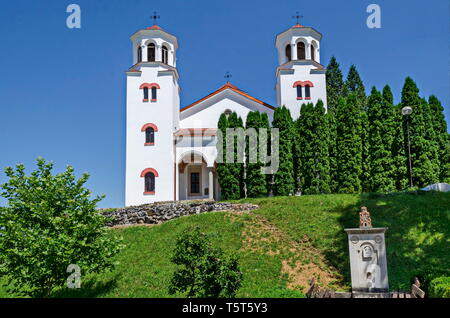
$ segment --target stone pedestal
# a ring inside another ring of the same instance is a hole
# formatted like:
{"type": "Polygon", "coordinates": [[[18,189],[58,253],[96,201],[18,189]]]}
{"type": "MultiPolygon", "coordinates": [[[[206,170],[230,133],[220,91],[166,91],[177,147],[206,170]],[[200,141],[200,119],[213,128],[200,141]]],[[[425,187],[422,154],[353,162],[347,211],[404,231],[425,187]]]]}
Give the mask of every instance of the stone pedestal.
{"type": "Polygon", "coordinates": [[[386,256],[385,241],[385,232],[388,228],[371,228],[371,224],[367,227],[345,229],[348,235],[348,239],[350,258],[352,289],[353,293],[364,293],[368,292],[377,293],[385,293],[389,291],[386,256]]]}

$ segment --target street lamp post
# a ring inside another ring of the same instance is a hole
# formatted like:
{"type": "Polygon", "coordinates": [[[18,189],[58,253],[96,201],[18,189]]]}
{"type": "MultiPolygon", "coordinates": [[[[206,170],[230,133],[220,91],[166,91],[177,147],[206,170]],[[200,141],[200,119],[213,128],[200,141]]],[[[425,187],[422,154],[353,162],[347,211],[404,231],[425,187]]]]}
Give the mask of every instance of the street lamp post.
{"type": "Polygon", "coordinates": [[[413,187],[412,170],[411,156],[410,141],[409,123],[411,112],[412,114],[413,110],[411,107],[407,106],[406,106],[402,108],[402,115],[405,116],[406,120],[407,130],[407,137],[408,149],[408,153],[409,171],[410,187],[413,187]]]}

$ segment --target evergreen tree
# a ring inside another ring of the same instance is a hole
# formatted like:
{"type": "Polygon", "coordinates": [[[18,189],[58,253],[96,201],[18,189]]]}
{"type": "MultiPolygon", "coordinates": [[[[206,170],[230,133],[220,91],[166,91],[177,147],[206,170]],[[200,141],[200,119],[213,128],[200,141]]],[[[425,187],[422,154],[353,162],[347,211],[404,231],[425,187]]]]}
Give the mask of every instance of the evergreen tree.
{"type": "Polygon", "coordinates": [[[356,95],[356,100],[358,108],[360,108],[360,114],[362,125],[361,135],[362,143],[362,167],[360,179],[361,179],[362,191],[369,191],[370,165],[370,156],[368,138],[368,120],[366,111],[367,109],[367,103],[366,98],[365,87],[357,70],[355,65],[351,65],[348,73],[343,92],[345,96],[352,94],[356,95]]]}
{"type": "Polygon", "coordinates": [[[231,189],[234,182],[234,177],[230,175],[229,166],[226,162],[226,130],[228,127],[228,119],[226,114],[222,113],[219,119],[218,124],[218,129],[221,133],[222,137],[217,143],[216,145],[218,153],[218,157],[222,160],[218,160],[217,167],[218,182],[219,182],[221,189],[221,198],[226,200],[232,198],[232,193],[231,189]]]}
{"type": "Polygon", "coordinates": [[[435,134],[438,151],[440,169],[439,170],[439,178],[440,182],[445,182],[450,183],[450,141],[449,136],[447,132],[447,124],[444,117],[444,109],[440,102],[435,95],[430,96],[428,101],[430,110],[431,120],[435,134]]]}
{"type": "Polygon", "coordinates": [[[298,143],[301,149],[299,166],[301,167],[301,186],[303,194],[318,194],[330,192],[330,179],[328,139],[328,125],[323,102],[320,99],[315,106],[311,103],[302,106],[300,117],[297,121],[297,126],[299,138],[298,143]]]}
{"type": "MultiPolygon", "coordinates": [[[[244,150],[244,147],[239,148],[238,143],[241,142],[245,142],[245,140],[240,140],[236,134],[233,138],[234,146],[234,163],[227,163],[228,167],[228,171],[231,176],[232,181],[230,185],[230,196],[226,199],[238,199],[245,196],[244,177],[244,163],[239,160],[238,150],[244,150]]],[[[234,128],[236,132],[238,128],[243,128],[243,123],[242,118],[238,116],[236,112],[229,115],[228,122],[228,128],[234,128]]],[[[245,157],[241,154],[243,159],[245,157]]],[[[226,138],[230,139],[229,137],[226,138]]]]}
{"type": "Polygon", "coordinates": [[[278,155],[279,159],[279,166],[277,171],[274,175],[274,193],[277,195],[292,195],[295,190],[295,184],[293,168],[293,156],[292,152],[293,146],[292,147],[293,125],[293,121],[289,110],[284,106],[275,108],[272,126],[279,129],[279,151],[278,155]]]}
{"type": "MultiPolygon", "coordinates": [[[[266,138],[267,152],[267,156],[271,156],[271,130],[269,118],[267,114],[268,113],[261,113],[261,127],[266,129],[267,133],[266,138]]],[[[273,174],[266,174],[265,176],[267,191],[266,195],[267,194],[271,193],[272,189],[273,178],[273,174]]],[[[267,159],[265,165],[266,167],[270,166],[270,163],[267,163],[267,159]]],[[[264,140],[259,135],[261,142],[264,142],[264,140]]]]}
{"type": "Polygon", "coordinates": [[[336,176],[337,168],[336,159],[337,155],[336,142],[336,129],[337,125],[336,120],[336,111],[339,99],[343,95],[344,86],[343,75],[339,64],[334,56],[333,56],[328,64],[326,72],[327,106],[327,113],[329,129],[329,155],[330,177],[330,188],[332,192],[337,191],[337,174],[336,176]]]}
{"type": "MultiPolygon", "coordinates": [[[[414,186],[422,187],[437,182],[439,178],[438,171],[435,166],[435,161],[437,150],[430,139],[431,137],[430,130],[427,126],[432,124],[426,120],[430,117],[425,113],[428,109],[428,104],[419,95],[419,90],[413,80],[407,76],[402,91],[401,107],[407,106],[412,107],[413,111],[410,117],[410,136],[411,150],[412,170],[413,182],[414,186]]],[[[407,136],[406,130],[404,135],[407,136]]]]}
{"type": "MultiPolygon", "coordinates": [[[[392,105],[386,104],[380,92],[373,86],[368,102],[368,138],[367,143],[369,146],[370,160],[369,167],[370,167],[368,183],[370,191],[377,192],[389,192],[395,190],[393,175],[392,144],[392,109],[392,105]]],[[[390,89],[385,87],[384,92],[387,96],[390,92],[390,89]]]]}
{"type": "Polygon", "coordinates": [[[337,155],[337,170],[338,192],[343,193],[360,193],[362,188],[360,179],[362,172],[362,152],[363,148],[362,143],[362,121],[360,105],[356,94],[351,93],[345,98],[340,98],[337,113],[337,148],[339,151],[337,155]]]}
{"type": "Polygon", "coordinates": [[[246,177],[245,181],[246,185],[246,197],[262,197],[267,195],[267,191],[266,176],[260,171],[263,165],[260,160],[259,153],[259,128],[265,128],[262,120],[262,114],[257,111],[253,112],[249,112],[246,119],[246,127],[247,131],[252,128],[255,129],[255,134],[256,140],[252,140],[253,137],[247,136],[246,145],[246,177]],[[250,159],[250,154],[253,154],[254,158],[250,159]],[[256,162],[249,162],[251,161],[255,161],[256,158],[256,162]]]}

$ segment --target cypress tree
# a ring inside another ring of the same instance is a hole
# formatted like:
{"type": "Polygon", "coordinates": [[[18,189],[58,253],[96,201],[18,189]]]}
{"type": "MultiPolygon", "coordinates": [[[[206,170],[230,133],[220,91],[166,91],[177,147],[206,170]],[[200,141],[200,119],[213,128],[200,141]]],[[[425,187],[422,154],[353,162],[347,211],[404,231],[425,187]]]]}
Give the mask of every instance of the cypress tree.
{"type": "Polygon", "coordinates": [[[267,192],[266,177],[261,171],[262,164],[259,157],[259,140],[258,136],[259,128],[264,128],[263,125],[261,113],[257,111],[249,112],[246,119],[246,124],[245,126],[247,130],[252,128],[255,129],[256,142],[252,142],[251,137],[246,137],[246,173],[246,177],[245,181],[246,185],[246,191],[247,197],[259,197],[266,196],[267,192]],[[250,153],[253,153],[256,158],[256,162],[252,163],[250,159],[250,153]]]}
{"type": "MultiPolygon", "coordinates": [[[[419,90],[414,82],[410,77],[406,77],[402,92],[401,107],[407,106],[412,107],[413,111],[410,117],[410,139],[411,147],[412,173],[414,186],[422,187],[437,182],[439,177],[435,165],[435,161],[437,149],[433,146],[433,142],[429,139],[431,138],[430,130],[427,126],[431,125],[429,121],[427,121],[428,117],[426,113],[428,109],[428,104],[419,95],[419,90]]],[[[405,129],[404,135],[407,136],[406,127],[405,129]]]]}
{"type": "Polygon", "coordinates": [[[293,125],[293,121],[289,110],[284,106],[275,109],[272,126],[279,129],[279,151],[278,155],[279,159],[279,166],[277,171],[274,175],[274,188],[273,190],[275,195],[292,195],[295,190],[295,184],[293,168],[293,156],[292,152],[293,146],[292,147],[293,125]]]}
{"type": "Polygon", "coordinates": [[[344,87],[343,93],[346,97],[350,94],[354,94],[356,97],[357,106],[358,106],[360,110],[360,114],[362,125],[361,135],[362,143],[362,167],[360,179],[361,179],[362,191],[369,191],[370,165],[370,156],[368,138],[368,120],[366,111],[367,109],[367,102],[366,98],[365,87],[357,70],[355,65],[351,65],[347,77],[344,87]]]}
{"type": "MultiPolygon", "coordinates": [[[[226,134],[228,128],[235,128],[242,127],[242,119],[234,112],[228,116],[223,114],[219,117],[218,128],[222,131],[223,137],[223,145],[224,149],[222,150],[223,156],[223,163],[218,163],[217,172],[218,170],[219,183],[221,187],[221,198],[227,200],[238,199],[242,196],[243,182],[243,163],[237,162],[238,155],[237,154],[237,137],[226,134]],[[226,158],[228,150],[227,147],[227,140],[234,143],[233,163],[226,162],[226,158]]],[[[221,146],[218,142],[218,151],[220,151],[221,146]]]]}
{"type": "Polygon", "coordinates": [[[299,137],[299,143],[302,150],[300,154],[301,177],[302,192],[306,194],[321,194],[330,192],[330,179],[328,133],[328,125],[323,102],[319,100],[315,107],[312,103],[302,106],[301,114],[297,122],[298,133],[299,137]]]}
{"type": "Polygon", "coordinates": [[[362,172],[362,152],[363,148],[362,143],[362,121],[360,105],[356,94],[351,93],[345,98],[340,98],[337,113],[337,148],[339,151],[337,154],[337,170],[338,192],[343,193],[360,193],[362,188],[360,179],[362,172]]]}
{"type": "MultiPolygon", "coordinates": [[[[261,113],[261,127],[266,129],[267,133],[266,138],[267,138],[266,142],[267,148],[267,156],[271,156],[271,130],[269,118],[267,114],[268,113],[261,113]]],[[[272,174],[266,174],[265,177],[266,184],[267,190],[266,194],[270,194],[272,190],[273,176],[272,174]]],[[[270,166],[270,162],[265,164],[266,167],[270,166]]],[[[264,142],[264,140],[259,135],[261,142],[264,142]]]]}
{"type": "Polygon", "coordinates": [[[329,155],[330,177],[330,190],[333,192],[337,191],[337,169],[336,158],[337,154],[336,143],[336,129],[337,125],[336,120],[336,112],[339,99],[343,95],[344,86],[343,75],[339,64],[334,56],[333,56],[328,64],[326,72],[327,106],[327,113],[329,129],[329,155]]]}
{"type": "MultiPolygon", "coordinates": [[[[370,167],[368,183],[370,191],[377,192],[389,192],[395,190],[393,175],[392,144],[392,127],[391,116],[392,110],[391,105],[386,104],[380,92],[373,86],[368,102],[368,138],[367,143],[369,146],[370,162],[368,166],[370,167]]],[[[384,92],[387,96],[390,92],[389,87],[385,87],[384,92]]]]}
{"type": "Polygon", "coordinates": [[[431,122],[430,122],[433,127],[435,134],[435,142],[437,143],[439,160],[439,178],[440,182],[445,182],[450,183],[450,142],[449,135],[447,132],[447,124],[444,117],[444,109],[440,101],[435,97],[437,96],[431,95],[428,100],[431,118],[431,122]]]}
{"type": "Polygon", "coordinates": [[[218,158],[222,158],[217,164],[217,169],[218,181],[220,185],[221,189],[221,198],[226,200],[232,197],[230,189],[232,189],[233,181],[234,181],[232,175],[230,177],[229,166],[226,162],[226,130],[228,127],[228,119],[226,115],[222,113],[219,119],[218,124],[218,128],[222,135],[222,141],[219,140],[216,145],[218,153],[218,158]]]}

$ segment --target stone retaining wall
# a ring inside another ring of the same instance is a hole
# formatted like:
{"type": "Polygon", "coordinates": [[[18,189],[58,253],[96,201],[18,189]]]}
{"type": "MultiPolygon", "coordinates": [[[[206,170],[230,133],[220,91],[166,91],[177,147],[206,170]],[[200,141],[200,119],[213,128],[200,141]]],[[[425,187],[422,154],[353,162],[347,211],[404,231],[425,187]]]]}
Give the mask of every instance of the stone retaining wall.
{"type": "Polygon", "coordinates": [[[103,211],[99,210],[104,216],[113,218],[105,224],[109,226],[143,224],[158,224],[182,216],[215,211],[247,211],[256,209],[259,206],[251,204],[233,204],[225,202],[205,201],[179,201],[175,202],[162,202],[137,206],[133,206],[121,208],[115,210],[111,209],[106,209],[103,211]]]}

